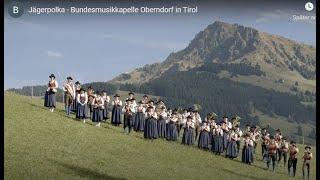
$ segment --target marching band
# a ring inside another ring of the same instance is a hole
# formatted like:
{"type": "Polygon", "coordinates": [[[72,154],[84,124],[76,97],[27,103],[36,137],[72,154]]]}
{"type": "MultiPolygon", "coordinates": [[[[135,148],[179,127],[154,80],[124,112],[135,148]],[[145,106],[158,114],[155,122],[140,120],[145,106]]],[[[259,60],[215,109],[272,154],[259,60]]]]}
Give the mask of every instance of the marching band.
{"type": "MultiPolygon", "coordinates": [[[[229,120],[227,115],[223,116],[221,122],[217,122],[217,115],[213,112],[209,113],[202,121],[199,111],[191,108],[187,109],[173,109],[167,108],[164,102],[160,99],[155,103],[145,94],[140,101],[136,102],[133,91],[129,93],[123,105],[119,94],[115,94],[112,103],[111,124],[117,126],[123,123],[124,132],[128,134],[133,130],[137,132],[143,132],[144,139],[156,139],[161,138],[170,141],[177,141],[182,130],[182,144],[187,145],[194,145],[196,141],[199,149],[208,150],[218,155],[224,154],[226,158],[234,159],[239,156],[242,143],[241,162],[251,165],[254,161],[256,153],[255,149],[260,140],[262,153],[261,151],[262,160],[265,161],[268,170],[271,166],[274,173],[277,166],[282,160],[285,168],[287,164],[288,174],[295,177],[299,150],[294,141],[288,143],[286,138],[282,136],[280,129],[277,129],[275,135],[271,136],[266,127],[262,129],[258,127],[247,124],[244,132],[240,128],[240,117],[236,115],[229,120]],[[123,121],[121,121],[121,114],[123,114],[123,121]]],[[[72,84],[72,77],[68,77],[66,82],[63,86],[65,106],[65,111],[68,117],[73,109],[76,115],[76,119],[81,120],[85,123],[89,117],[99,128],[101,125],[101,121],[108,121],[109,117],[108,109],[110,104],[110,98],[105,91],[95,93],[91,86],[86,91],[79,82],[72,84]]],[[[56,105],[56,95],[58,84],[53,73],[51,74],[44,100],[44,104],[52,113],[56,105]]],[[[303,166],[302,168],[303,176],[309,178],[310,168],[310,161],[312,158],[311,147],[306,145],[303,157],[303,166]]]]}

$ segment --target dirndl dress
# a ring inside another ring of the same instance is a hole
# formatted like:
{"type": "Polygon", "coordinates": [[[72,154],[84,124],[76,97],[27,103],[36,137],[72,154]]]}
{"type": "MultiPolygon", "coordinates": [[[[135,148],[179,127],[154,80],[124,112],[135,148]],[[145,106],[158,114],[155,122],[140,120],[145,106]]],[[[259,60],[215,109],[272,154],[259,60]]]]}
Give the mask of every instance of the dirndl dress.
{"type": "Polygon", "coordinates": [[[184,128],[184,131],[182,139],[182,144],[189,145],[193,145],[194,143],[194,132],[193,128],[189,127],[190,128],[184,128]]]}
{"type": "Polygon", "coordinates": [[[102,110],[103,112],[103,119],[106,120],[107,120],[109,115],[108,112],[108,104],[106,100],[104,103],[104,109],[102,110]]]}
{"type": "Polygon", "coordinates": [[[145,122],[144,133],[144,138],[149,139],[157,139],[158,137],[157,121],[156,119],[152,117],[148,117],[145,122]]]}
{"type": "Polygon", "coordinates": [[[204,130],[202,130],[199,135],[198,146],[200,149],[209,149],[209,132],[204,130]]]}
{"type": "Polygon", "coordinates": [[[77,119],[86,119],[88,116],[88,108],[87,104],[81,105],[83,104],[78,103],[77,107],[76,116],[77,119]]]}
{"type": "Polygon", "coordinates": [[[134,117],[134,131],[138,132],[139,131],[144,131],[145,120],[145,116],[143,112],[137,112],[134,117]]]}
{"type": "Polygon", "coordinates": [[[214,152],[218,153],[219,154],[223,152],[223,136],[222,136],[218,134],[219,135],[215,135],[214,138],[214,152]]]}
{"type": "Polygon", "coordinates": [[[115,125],[121,124],[121,106],[113,106],[112,112],[112,116],[111,123],[115,125]]]}
{"type": "Polygon", "coordinates": [[[50,91],[46,91],[44,99],[44,105],[45,107],[54,108],[56,107],[56,96],[55,91],[54,93],[51,89],[50,91]]]}
{"type": "Polygon", "coordinates": [[[158,134],[160,138],[166,138],[166,120],[163,118],[161,116],[157,122],[157,124],[158,134]]]}
{"type": "Polygon", "coordinates": [[[167,127],[166,138],[168,141],[177,141],[178,136],[177,132],[177,128],[176,123],[172,122],[169,122],[167,127]]]}
{"type": "Polygon", "coordinates": [[[102,109],[100,108],[93,108],[92,119],[93,122],[101,122],[103,119],[102,109]]]}
{"type": "Polygon", "coordinates": [[[254,163],[253,162],[253,147],[252,147],[248,145],[249,146],[243,146],[242,155],[242,162],[248,164],[254,163]]]}
{"type": "Polygon", "coordinates": [[[236,158],[238,156],[237,145],[236,141],[232,140],[230,140],[227,146],[226,152],[226,156],[230,158],[236,158]]]}

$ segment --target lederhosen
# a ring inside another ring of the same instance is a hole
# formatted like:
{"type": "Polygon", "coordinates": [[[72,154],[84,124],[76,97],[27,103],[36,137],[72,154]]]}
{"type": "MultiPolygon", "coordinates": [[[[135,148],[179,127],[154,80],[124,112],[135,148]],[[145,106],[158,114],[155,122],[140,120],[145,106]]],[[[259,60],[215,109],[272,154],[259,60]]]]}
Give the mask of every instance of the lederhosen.
{"type": "Polygon", "coordinates": [[[276,162],[277,153],[277,149],[276,144],[269,144],[268,151],[268,158],[269,156],[268,161],[269,164],[271,160],[273,164],[274,163],[276,162]]]}
{"type": "MultiPolygon", "coordinates": [[[[68,106],[72,105],[73,101],[73,96],[68,90],[68,88],[66,92],[65,90],[65,104],[68,106]]],[[[70,86],[71,89],[72,87],[72,85],[68,85],[70,86]]]]}
{"type": "Polygon", "coordinates": [[[296,150],[292,151],[291,149],[293,148],[289,148],[289,153],[288,168],[289,173],[292,166],[293,168],[293,175],[295,176],[297,162],[297,158],[296,156],[297,152],[296,150]]]}
{"type": "Polygon", "coordinates": [[[127,106],[129,105],[125,105],[125,108],[126,110],[124,114],[124,129],[126,129],[126,127],[129,127],[129,132],[131,131],[133,123],[133,112],[131,112],[130,107],[127,106]]]}
{"type": "Polygon", "coordinates": [[[304,173],[305,167],[306,166],[307,166],[308,178],[309,180],[310,167],[310,163],[311,157],[309,157],[311,156],[307,157],[302,158],[304,159],[303,164],[303,171],[302,169],[303,173],[303,178],[305,175],[305,171],[304,173]]]}
{"type": "Polygon", "coordinates": [[[285,146],[285,145],[282,141],[281,145],[280,149],[279,147],[280,153],[278,161],[281,161],[282,155],[284,159],[284,163],[288,162],[287,161],[287,158],[288,150],[285,146]]]}

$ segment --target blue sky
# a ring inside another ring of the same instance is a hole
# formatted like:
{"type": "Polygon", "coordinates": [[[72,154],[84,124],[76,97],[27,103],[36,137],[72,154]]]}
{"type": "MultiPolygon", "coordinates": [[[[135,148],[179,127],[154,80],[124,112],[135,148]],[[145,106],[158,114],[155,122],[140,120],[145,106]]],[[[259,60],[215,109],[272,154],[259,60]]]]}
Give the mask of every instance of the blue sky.
{"type": "Polygon", "coordinates": [[[56,74],[59,82],[64,81],[66,76],[71,75],[82,83],[96,81],[107,81],[123,72],[127,72],[144,65],[162,61],[171,53],[182,49],[187,46],[197,33],[216,20],[232,23],[236,23],[252,27],[265,32],[279,35],[315,46],[316,32],[315,21],[291,21],[292,14],[315,14],[315,12],[305,12],[302,2],[301,8],[267,8],[263,7],[257,8],[239,9],[231,7],[204,7],[199,9],[199,13],[186,15],[145,15],[123,16],[47,16],[41,15],[36,16],[24,15],[19,18],[12,18],[5,13],[4,34],[4,89],[21,87],[27,85],[34,85],[45,84],[48,80],[48,76],[52,73],[56,74]]]}

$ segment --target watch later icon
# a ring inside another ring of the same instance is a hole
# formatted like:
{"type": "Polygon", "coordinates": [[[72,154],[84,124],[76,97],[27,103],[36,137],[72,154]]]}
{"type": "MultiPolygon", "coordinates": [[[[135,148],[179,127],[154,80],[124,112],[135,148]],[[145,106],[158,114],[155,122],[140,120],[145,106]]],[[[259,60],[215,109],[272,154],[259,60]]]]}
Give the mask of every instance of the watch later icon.
{"type": "Polygon", "coordinates": [[[312,11],[314,8],[314,7],[313,3],[309,2],[308,1],[305,5],[305,9],[308,11],[312,11]]]}

